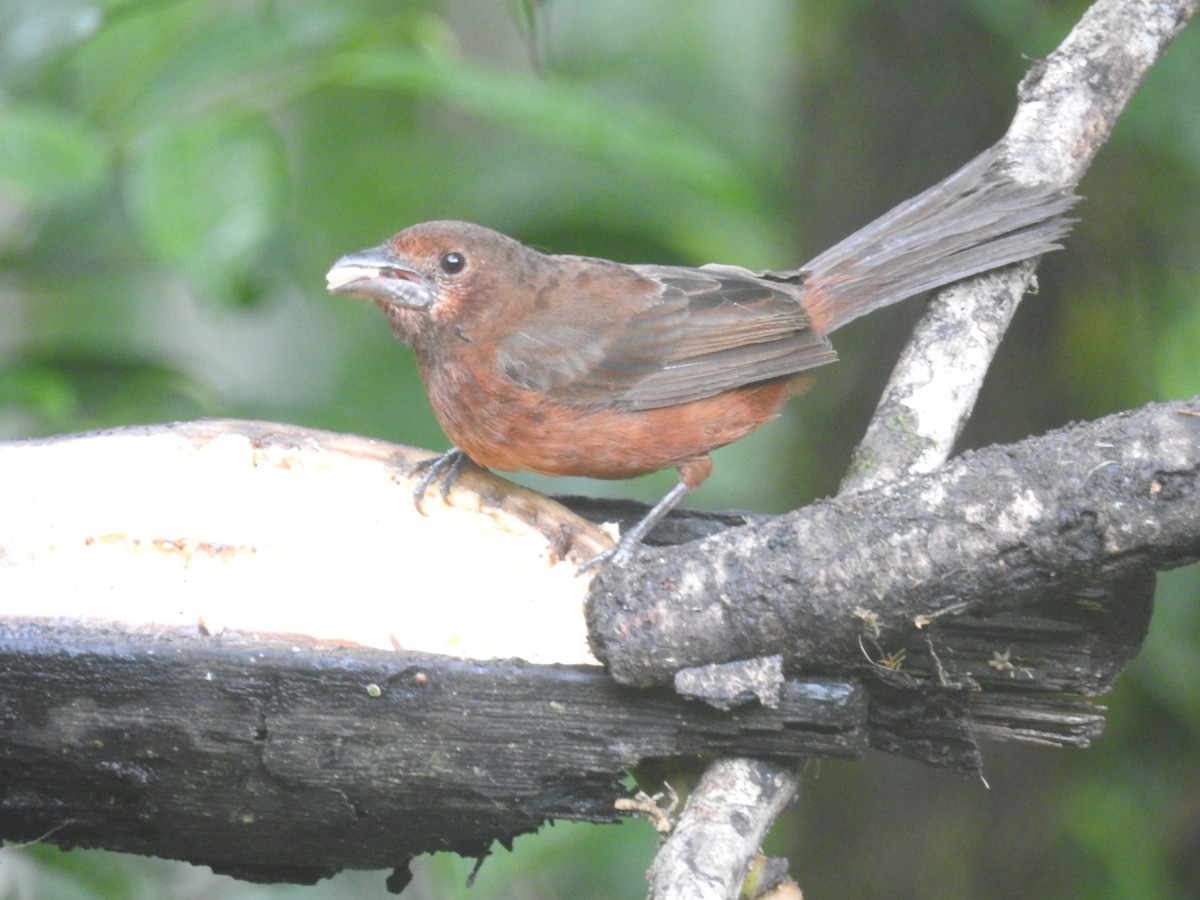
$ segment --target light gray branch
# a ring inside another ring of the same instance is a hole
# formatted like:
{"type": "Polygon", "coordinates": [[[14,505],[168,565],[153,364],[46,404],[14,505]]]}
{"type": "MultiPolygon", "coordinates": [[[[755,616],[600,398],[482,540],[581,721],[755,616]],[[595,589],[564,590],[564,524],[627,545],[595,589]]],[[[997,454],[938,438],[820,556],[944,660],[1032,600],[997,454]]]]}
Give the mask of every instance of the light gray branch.
{"type": "MultiPolygon", "coordinates": [[[[1055,52],[1029,72],[1019,88],[1020,104],[1006,137],[1016,178],[1065,186],[1077,184],[1094,155],[1106,141],[1122,108],[1153,66],[1200,5],[1196,0],[1097,0],[1055,52]]],[[[843,486],[843,492],[865,489],[911,473],[932,471],[945,461],[973,408],[984,376],[1019,301],[1032,282],[1035,260],[995,273],[989,273],[940,291],[893,373],[843,486]]],[[[659,853],[677,855],[675,844],[688,847],[691,853],[720,852],[703,833],[687,827],[678,830],[659,853]]],[[[650,897],[683,896],[672,891],[700,890],[706,882],[695,872],[688,880],[672,881],[658,876],[657,868],[650,872],[650,897]]],[[[756,833],[766,831],[778,810],[764,803],[746,826],[756,833]]],[[[797,776],[781,766],[776,773],[798,785],[797,776]]],[[[690,802],[706,805],[711,799],[699,790],[690,802]]],[[[750,858],[746,856],[731,871],[744,875],[750,858]]]]}
{"type": "Polygon", "coordinates": [[[737,896],[744,877],[747,863],[758,851],[772,820],[789,804],[799,784],[789,770],[776,764],[746,758],[720,759],[707,769],[688,802],[676,826],[675,834],[688,836],[689,840],[669,839],[659,851],[648,874],[655,891],[654,896],[663,900],[717,900],[737,896]]]}
{"type": "MultiPolygon", "coordinates": [[[[895,367],[841,489],[858,491],[910,473],[931,471],[947,459],[973,408],[982,382],[1019,302],[1033,284],[1034,260],[948,286],[933,299],[895,367]]],[[[1094,156],[1107,140],[1119,114],[1154,64],[1200,5],[1196,0],[1159,3],[1152,0],[1103,0],[1092,5],[1058,49],[1028,72],[1018,89],[1020,103],[1002,144],[1006,147],[1010,174],[1023,182],[1071,187],[1079,183],[1094,156]]]]}

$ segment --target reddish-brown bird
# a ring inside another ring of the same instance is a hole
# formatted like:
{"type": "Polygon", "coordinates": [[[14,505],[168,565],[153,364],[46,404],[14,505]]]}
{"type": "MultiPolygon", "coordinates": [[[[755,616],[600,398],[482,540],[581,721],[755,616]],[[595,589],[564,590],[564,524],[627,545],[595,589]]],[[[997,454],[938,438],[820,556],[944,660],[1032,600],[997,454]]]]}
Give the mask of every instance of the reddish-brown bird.
{"type": "Polygon", "coordinates": [[[760,272],[716,264],[698,268],[627,264],[576,256],[545,255],[490,229],[463,222],[432,221],[407,228],[377,247],[340,258],[327,275],[330,291],[367,296],[385,311],[398,338],[412,345],[433,410],[455,447],[437,460],[419,484],[417,502],[434,478],[452,479],[466,458],[481,466],[554,475],[625,478],[675,466],[679,482],[607,555],[623,561],[655,523],[710,474],[710,450],[735,441],[773,416],[794,387],[797,373],[837,359],[826,335],[855,318],[934,287],[1052,250],[1071,224],[1063,215],[1076,198],[1052,186],[1023,186],[1006,174],[999,149],[992,148],[934,187],[892,210],[796,271],[760,272]]]}

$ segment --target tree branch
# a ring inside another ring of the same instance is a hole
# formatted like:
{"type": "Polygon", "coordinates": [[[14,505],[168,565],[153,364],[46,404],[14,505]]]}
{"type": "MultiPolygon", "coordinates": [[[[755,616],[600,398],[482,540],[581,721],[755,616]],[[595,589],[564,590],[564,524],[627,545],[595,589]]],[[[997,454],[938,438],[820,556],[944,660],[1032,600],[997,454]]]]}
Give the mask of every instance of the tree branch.
{"type": "MultiPolygon", "coordinates": [[[[1002,271],[989,273],[939,292],[902,356],[884,392],[841,491],[863,490],[913,472],[930,472],[946,460],[973,407],[984,376],[1021,297],[1031,284],[1036,261],[1029,261],[1002,271]]],[[[1019,89],[1020,104],[1006,137],[1015,178],[1064,186],[1078,184],[1092,157],[1106,141],[1121,110],[1149,70],[1200,6],[1195,0],[1159,3],[1152,0],[1099,0],[1090,7],[1060,47],[1026,76],[1019,89]]],[[[694,870],[690,878],[673,872],[674,884],[651,871],[650,897],[682,896],[671,892],[707,889],[713,881],[694,870]]],[[[680,828],[660,853],[677,854],[671,843],[687,846],[692,853],[719,852],[703,834],[680,828]]],[[[724,895],[734,897],[749,864],[749,858],[725,871],[724,895]]],[[[756,833],[766,831],[778,810],[765,803],[747,826],[756,833]]],[[[797,787],[796,775],[780,768],[774,775],[792,780],[791,795],[797,787]]],[[[710,798],[699,792],[692,799],[704,805],[710,798]]]]}
{"type": "Polygon", "coordinates": [[[479,662],[410,653],[190,635],[156,636],[27,622],[0,626],[0,671],[5,672],[0,730],[0,836],[27,841],[54,830],[50,841],[188,860],[248,880],[310,883],[346,868],[396,868],[391,885],[402,887],[412,856],[447,850],[478,857],[553,818],[614,822],[626,769],[644,758],[751,750],[775,758],[860,755],[866,745],[866,693],[857,683],[819,680],[789,683],[775,709],[749,708],[732,715],[682,699],[667,689],[633,692],[614,684],[597,666],[544,666],[512,661],[479,662]]]}
{"type": "Polygon", "coordinates": [[[788,671],[830,671],[845,667],[866,632],[884,645],[905,640],[935,621],[967,612],[991,614],[1053,595],[1071,603],[1139,573],[1171,568],[1200,560],[1200,397],[1181,403],[1158,404],[1005,446],[970,452],[933,473],[821,502],[767,522],[726,532],[664,552],[642,554],[637,565],[603,570],[592,585],[587,618],[594,652],[617,680],[631,685],[668,684],[681,667],[782,653],[788,671]]]}
{"type": "MultiPolygon", "coordinates": [[[[0,730],[0,782],[20,787],[6,795],[0,834],[26,840],[55,829],[51,841],[190,859],[248,879],[308,881],[343,867],[396,865],[398,886],[412,854],[449,847],[473,855],[556,816],[606,822],[616,812],[622,770],[646,757],[748,752],[776,762],[729,762],[706,780],[744,798],[737,808],[689,805],[682,822],[707,819],[709,836],[748,822],[746,797],[784,803],[795,782],[779,777],[781,760],[859,753],[869,744],[968,772],[979,771],[978,734],[1083,746],[1100,728],[1101,713],[1078,699],[1105,690],[1136,651],[1148,620],[1152,581],[1130,582],[1121,603],[1048,601],[998,614],[981,601],[970,614],[953,609],[919,629],[913,621],[856,618],[857,639],[843,642],[845,677],[787,681],[774,708],[755,705],[725,712],[682,699],[668,688],[628,691],[594,666],[558,667],[314,644],[309,638],[264,644],[228,629],[218,637],[210,609],[193,618],[184,586],[198,576],[206,598],[230,592],[257,622],[286,622],[292,605],[292,557],[247,582],[243,564],[270,565],[275,551],[248,512],[260,512],[282,530],[329,490],[349,504],[362,484],[379,537],[362,536],[331,516],[302,522],[325,546],[322,567],[356,566],[352,552],[397,545],[387,514],[414,516],[408,487],[396,466],[405,448],[260,423],[208,422],[0,446],[7,504],[0,520],[0,597],[6,610],[0,638],[7,715],[0,730]],[[104,469],[113,496],[141,494],[172,525],[152,527],[140,508],[114,509],[109,493],[79,488],[99,476],[81,460],[116,460],[98,450],[110,444],[134,473],[104,469]],[[126,522],[126,531],[74,532],[57,515],[54,487],[31,477],[30,456],[46,457],[80,523],[126,522]],[[197,483],[215,508],[247,510],[242,518],[195,519],[177,492],[134,490],[160,480],[197,483]],[[115,619],[124,593],[154,595],[160,615],[105,630],[87,619],[115,619]],[[123,581],[97,580],[85,557],[92,552],[125,558],[123,581]],[[76,577],[75,590],[46,592],[22,614],[14,613],[40,578],[59,589],[76,577]],[[255,611],[245,584],[274,584],[255,611]],[[53,545],[44,542],[35,505],[56,530],[53,545]]],[[[1135,504],[1128,514],[1160,517],[1164,547],[1186,543],[1188,479],[1181,474],[1196,454],[1198,418],[1158,408],[1117,418],[1143,433],[1143,465],[1107,463],[1089,476],[1135,504]],[[1156,479],[1147,460],[1155,447],[1179,450],[1156,479]],[[1144,492],[1126,482],[1129,468],[1142,473],[1144,492]]],[[[433,582],[412,595],[421,568],[442,571],[446,559],[392,555],[377,595],[381,623],[366,633],[410,635],[425,607],[445,605],[433,582]]],[[[465,542],[484,519],[484,542],[495,542],[499,510],[531,498],[479,473],[457,488],[458,514],[435,504],[418,524],[447,539],[437,520],[455,521],[465,542]]],[[[932,504],[934,475],[844,500],[841,515],[932,504]]],[[[1039,439],[1050,458],[1102,438],[1108,421],[1039,439]]],[[[583,635],[581,611],[577,630],[536,635],[538,613],[525,621],[527,647],[546,657],[565,634],[583,635]]],[[[529,547],[519,573],[499,576],[532,587],[544,553],[529,547]]],[[[357,588],[316,604],[346,619],[357,588]]],[[[494,568],[474,590],[483,604],[493,601],[494,568]]],[[[1080,553],[1105,547],[1098,537],[1080,542],[1080,553]]],[[[763,528],[800,527],[800,514],[763,528]]],[[[674,844],[685,860],[707,852],[674,844]]],[[[1024,567],[1016,587],[1033,592],[1024,567]]],[[[969,481],[973,458],[958,464],[969,481]]]]}
{"type": "MultiPolygon", "coordinates": [[[[911,473],[932,471],[949,457],[954,443],[970,415],[987,370],[1022,297],[1033,283],[1034,260],[948,286],[934,297],[900,357],[850,467],[841,490],[860,490],[911,473]]],[[[1090,7],[1061,45],[1028,72],[1018,89],[1019,105],[1004,140],[1010,174],[1022,182],[1072,187],[1079,183],[1092,159],[1107,140],[1123,107],[1200,4],[1193,0],[1160,3],[1149,0],[1101,0],[1090,7]]]]}
{"type": "MultiPolygon", "coordinates": [[[[380,864],[370,851],[404,831],[403,817],[445,802],[445,785],[420,795],[421,779],[452,774],[405,767],[400,749],[423,738],[391,730],[403,716],[378,716],[380,701],[427,712],[430,696],[454,714],[453,694],[423,691],[475,682],[487,709],[524,695],[562,741],[601,747],[601,768],[579,761],[534,776],[535,793],[495,775],[520,726],[503,722],[503,748],[479,740],[490,756],[459,784],[529,830],[549,815],[607,818],[613,784],[609,767],[636,760],[627,733],[573,695],[578,706],[623,740],[612,744],[583,727],[564,726],[558,698],[576,678],[621,703],[650,704],[665,718],[694,715],[706,744],[658,737],[636,746],[670,754],[703,749],[787,759],[798,753],[851,752],[863,743],[861,722],[842,722],[843,744],[807,745],[777,723],[792,712],[757,708],[728,715],[683,702],[667,691],[631,692],[609,684],[594,670],[457,663],[368,650],[283,650],[266,665],[260,648],[201,636],[204,631],[297,631],[292,591],[263,576],[229,599],[211,577],[226,566],[271,558],[298,584],[333,571],[334,581],[313,582],[335,614],[329,639],[411,649],[421,609],[464,594],[483,602],[438,619],[441,652],[467,649],[460,625],[479,624],[490,639],[495,591],[519,584],[502,617],[517,624],[516,643],[470,645],[477,653],[535,655],[547,645],[584,661],[581,603],[590,576],[575,578],[573,561],[609,539],[520,495],[516,516],[500,508],[518,493],[476,472],[431,517],[395,523],[412,510],[406,460],[386,445],[263,425],[249,436],[230,423],[199,423],[157,433],[182,440],[183,469],[161,480],[132,453],[154,437],[143,433],[111,458],[127,475],[49,442],[0,448],[5,454],[43,454],[62,497],[97,504],[69,541],[54,514],[42,544],[31,543],[30,517],[47,512],[50,482],[31,484],[24,466],[0,465],[7,500],[0,529],[0,597],[9,604],[117,548],[140,573],[170,571],[166,581],[227,604],[217,613],[191,606],[163,622],[162,588],[144,590],[159,637],[83,638],[83,651],[19,625],[7,629],[6,691],[24,678],[23,714],[8,717],[0,759],[6,784],[30,784],[30,770],[49,779],[69,764],[94,794],[64,808],[51,788],[6,794],[5,835],[30,838],[61,825],[54,838],[68,844],[110,840],[106,816],[129,814],[130,836],[105,845],[155,853],[145,822],[169,822],[182,803],[197,831],[224,848],[210,858],[247,877],[309,877],[334,865],[380,864]],[[272,542],[243,534],[217,539],[235,507],[241,515],[273,513],[291,540],[321,527],[354,561],[311,542],[281,561],[272,542]],[[287,848],[247,843],[245,826],[288,823],[296,789],[312,792],[312,813],[296,820],[330,855],[294,857],[287,848]],[[231,433],[256,476],[244,482],[209,481],[232,492],[206,498],[194,463],[231,433]],[[466,550],[458,534],[417,544],[462,512],[488,523],[488,538],[466,550]],[[340,508],[348,490],[377,504],[377,515],[315,522],[310,510],[340,508]],[[212,776],[221,766],[197,761],[215,742],[232,746],[246,767],[232,780],[212,776]],[[122,521],[134,492],[171,515],[142,532],[122,521]],[[256,807],[250,821],[205,812],[209,789],[256,807]],[[371,596],[385,617],[346,632],[348,597],[371,596]],[[344,721],[357,722],[377,755],[366,765],[341,738],[344,721]],[[257,593],[270,601],[262,619],[240,624],[228,617],[257,593]],[[217,737],[197,696],[224,710],[242,708],[217,737]],[[36,658],[76,676],[74,687],[37,680],[36,658]],[[163,726],[164,743],[148,752],[142,722],[163,726]],[[529,633],[563,612],[573,624],[547,635],[529,633]],[[122,681],[131,661],[150,666],[145,681],[122,681]],[[114,717],[97,716],[89,703],[108,692],[114,717]],[[275,480],[271,493],[249,498],[240,487],[275,480]],[[478,586],[447,589],[441,580],[473,574],[478,586]],[[190,517],[207,499],[213,514],[198,531],[190,517]],[[352,757],[359,783],[348,791],[341,763],[352,757]],[[333,698],[343,701],[346,718],[321,718],[333,698]],[[72,664],[95,661],[95,679],[80,678],[72,664]],[[548,602],[521,606],[536,581],[548,602]],[[29,487],[25,506],[13,506],[11,487],[29,487]],[[320,822],[345,833],[331,844],[320,822]],[[164,702],[164,685],[186,685],[164,702]],[[360,517],[368,528],[339,534],[360,517]],[[753,717],[752,739],[737,728],[753,717]]],[[[681,666],[780,652],[792,668],[854,672],[831,683],[855,699],[872,743],[971,770],[979,732],[1083,744],[1098,728],[1098,714],[1071,699],[1105,689],[1141,640],[1153,584],[1144,572],[1197,558],[1197,401],[1150,408],[1006,448],[981,451],[931,475],[890,484],[900,472],[937,469],[968,412],[990,349],[962,368],[976,371],[957,380],[963,343],[994,347],[1031,272],[1030,266],[982,278],[1009,296],[962,317],[946,358],[930,344],[905,365],[924,372],[881,405],[876,422],[901,422],[909,450],[888,462],[896,429],[877,425],[883,439],[860,452],[854,495],[666,553],[648,550],[626,569],[605,570],[594,580],[590,610],[596,646],[618,677],[636,684],[666,684],[681,666]],[[995,332],[979,339],[967,326],[994,317],[995,332]],[[1058,628],[1028,628],[1026,615],[1058,628]]],[[[1053,56],[1030,72],[1006,145],[1017,177],[1072,184],[1106,137],[1113,117],[1197,4],[1100,1],[1053,56]]],[[[789,763],[732,760],[719,763],[691,800],[657,867],[652,893],[719,881],[721,897],[737,890],[747,854],[798,784],[789,763]],[[729,834],[699,824],[716,816],[742,835],[715,871],[696,872],[729,834]]],[[[513,823],[459,817],[391,853],[402,856],[429,841],[474,853],[513,823]]],[[[95,576],[59,582],[87,592],[85,608],[65,615],[115,618],[95,576]]],[[[56,615],[37,602],[8,615],[56,615]]]]}
{"type": "Polygon", "coordinates": [[[729,873],[744,873],[747,860],[757,854],[771,822],[792,800],[798,784],[788,771],[775,764],[746,758],[720,759],[706,771],[689,799],[673,833],[690,836],[691,840],[668,839],[658,853],[648,874],[654,896],[663,900],[720,900],[741,888],[741,876],[731,883],[729,873]]]}

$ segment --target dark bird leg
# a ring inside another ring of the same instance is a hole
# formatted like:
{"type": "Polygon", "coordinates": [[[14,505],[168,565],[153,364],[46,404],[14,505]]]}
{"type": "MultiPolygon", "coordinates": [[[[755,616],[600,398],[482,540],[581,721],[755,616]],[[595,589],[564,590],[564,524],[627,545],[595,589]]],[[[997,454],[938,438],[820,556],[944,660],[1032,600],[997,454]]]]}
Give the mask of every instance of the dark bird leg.
{"type": "Polygon", "coordinates": [[[678,479],[675,485],[649,510],[645,516],[623,534],[617,545],[594,556],[579,567],[581,572],[608,561],[619,565],[625,563],[639,546],[646,535],[685,498],[708,477],[712,468],[711,458],[707,454],[687,461],[677,467],[678,479]]]}
{"type": "Polygon", "coordinates": [[[413,492],[414,505],[419,513],[427,515],[423,509],[423,502],[427,489],[440,478],[439,487],[443,500],[447,499],[451,486],[465,467],[473,464],[465,452],[456,447],[452,447],[440,455],[419,462],[413,468],[413,474],[421,473],[413,492]]]}

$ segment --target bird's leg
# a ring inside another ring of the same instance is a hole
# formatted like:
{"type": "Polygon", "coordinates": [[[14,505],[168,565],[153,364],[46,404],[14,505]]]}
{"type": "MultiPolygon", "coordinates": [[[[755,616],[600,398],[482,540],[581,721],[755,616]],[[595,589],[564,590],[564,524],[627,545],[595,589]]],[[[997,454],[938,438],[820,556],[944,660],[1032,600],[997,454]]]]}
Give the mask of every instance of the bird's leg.
{"type": "Polygon", "coordinates": [[[644,517],[624,533],[617,545],[591,558],[580,566],[580,572],[607,561],[620,565],[627,561],[646,535],[688,495],[708,477],[712,468],[711,458],[706,454],[686,461],[677,468],[678,478],[676,483],[647,513],[644,517]]]}
{"type": "Polygon", "coordinates": [[[414,505],[419,513],[426,515],[423,509],[424,496],[429,486],[440,478],[440,490],[443,500],[447,499],[451,486],[465,467],[473,463],[464,451],[456,447],[452,447],[440,455],[416,463],[411,470],[413,474],[421,473],[413,492],[414,505]]]}

